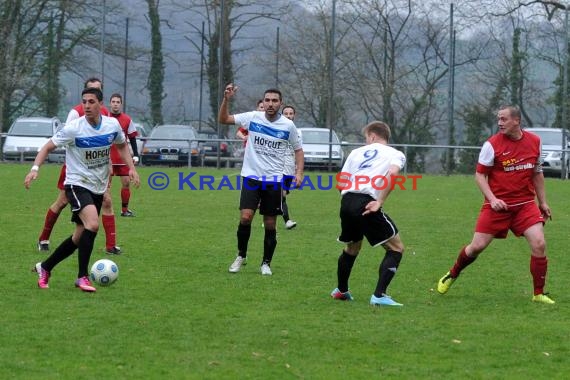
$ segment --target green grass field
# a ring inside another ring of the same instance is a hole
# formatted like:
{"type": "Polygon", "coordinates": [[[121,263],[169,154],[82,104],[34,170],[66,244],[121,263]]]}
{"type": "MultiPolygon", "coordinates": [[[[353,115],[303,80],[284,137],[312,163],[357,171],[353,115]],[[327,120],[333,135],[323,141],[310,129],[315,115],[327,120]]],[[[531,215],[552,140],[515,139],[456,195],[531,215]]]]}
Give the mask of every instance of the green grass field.
{"type": "MultiPolygon", "coordinates": [[[[471,177],[423,176],[416,191],[395,191],[384,208],[397,223],[407,248],[398,273],[388,290],[404,308],[371,308],[367,302],[375,286],[383,250],[365,246],[354,268],[350,284],[356,302],[334,302],[328,295],[336,285],[336,262],[343,246],[337,243],[339,195],[337,191],[295,191],[288,200],[297,228],[290,231],[280,228],[271,278],[259,275],[263,234],[258,215],[254,221],[247,265],[236,275],[226,271],[236,254],[239,191],[194,191],[177,189],[178,172],[189,174],[189,168],[140,168],[142,187],[133,191],[131,206],[137,218],[117,218],[118,242],[125,254],[113,258],[121,268],[118,282],[93,294],[82,293],[73,286],[77,263],[74,255],[53,271],[49,290],[39,290],[31,267],[46,256],[36,250],[36,241],[48,206],[55,198],[58,166],[44,165],[30,191],[24,190],[23,179],[30,166],[1,164],[2,197],[0,205],[3,266],[0,271],[0,378],[26,379],[114,378],[119,379],[383,379],[567,379],[570,372],[570,295],[570,262],[567,248],[570,223],[569,182],[547,178],[547,192],[554,219],[546,227],[550,266],[547,289],[558,304],[549,306],[530,302],[532,293],[528,249],[523,239],[510,238],[494,242],[478,261],[468,268],[447,295],[441,296],[434,290],[437,279],[450,268],[461,246],[469,242],[482,198],[471,177]],[[164,191],[151,190],[146,179],[157,170],[170,176],[170,186],[164,191]]],[[[73,231],[67,208],[52,233],[52,249],[73,231]]],[[[104,235],[101,227],[91,262],[104,257],[104,235]]],[[[217,176],[238,174],[236,170],[197,169],[197,173],[217,176]]],[[[120,210],[119,181],[113,187],[116,213],[120,210]]]]}

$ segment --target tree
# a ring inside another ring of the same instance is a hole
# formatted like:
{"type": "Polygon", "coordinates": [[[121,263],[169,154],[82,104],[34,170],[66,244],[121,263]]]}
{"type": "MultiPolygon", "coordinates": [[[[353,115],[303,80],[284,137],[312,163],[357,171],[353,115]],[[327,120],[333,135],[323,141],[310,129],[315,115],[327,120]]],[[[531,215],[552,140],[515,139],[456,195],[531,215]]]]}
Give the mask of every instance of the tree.
{"type": "MultiPolygon", "coordinates": [[[[236,69],[235,62],[236,56],[240,56],[244,51],[254,51],[255,55],[249,56],[248,62],[257,66],[256,72],[260,72],[263,68],[259,63],[264,55],[263,46],[261,42],[267,35],[267,21],[278,20],[280,16],[287,13],[288,7],[287,2],[277,2],[269,0],[258,1],[248,0],[244,1],[228,0],[204,1],[200,0],[191,0],[187,6],[187,2],[177,4],[179,9],[189,10],[200,19],[205,20],[206,27],[203,34],[200,23],[188,23],[198,38],[189,40],[200,53],[205,55],[207,66],[206,70],[209,93],[209,103],[211,110],[212,118],[209,123],[213,126],[218,124],[216,120],[220,99],[219,66],[220,32],[223,40],[222,84],[235,81],[240,65],[236,69]],[[250,42],[240,39],[241,34],[251,36],[252,32],[260,37],[251,38],[250,42]],[[206,52],[202,52],[201,44],[204,40],[206,52]],[[224,6],[224,12],[220,12],[222,1],[224,6]],[[224,24],[224,29],[220,31],[220,24],[224,24]]],[[[255,102],[260,96],[258,87],[253,87],[240,89],[242,96],[235,100],[239,103],[253,110],[255,102]]],[[[222,135],[227,135],[227,127],[223,126],[222,135]]]]}
{"type": "MultiPolygon", "coordinates": [[[[463,145],[470,146],[482,146],[483,144],[492,133],[492,130],[495,123],[493,111],[494,107],[475,105],[466,105],[461,113],[465,124],[465,137],[463,141],[463,145]]],[[[471,149],[464,149],[459,151],[458,156],[458,163],[456,169],[459,173],[470,174],[474,173],[476,165],[478,160],[479,150],[471,149]]]]}
{"type": "Polygon", "coordinates": [[[160,29],[160,17],[158,9],[160,0],[147,0],[148,8],[148,16],[151,27],[151,65],[149,73],[147,86],[149,91],[150,99],[149,105],[150,107],[152,125],[159,125],[164,124],[162,112],[162,101],[165,96],[163,84],[164,80],[164,64],[162,48],[162,37],[160,29]]]}
{"type": "Polygon", "coordinates": [[[72,71],[81,65],[80,54],[72,54],[77,46],[86,47],[93,45],[91,37],[95,29],[88,21],[94,20],[91,3],[84,0],[22,0],[0,2],[0,78],[0,122],[3,130],[7,129],[13,119],[18,116],[42,114],[50,116],[58,115],[60,108],[61,93],[60,73],[64,70],[72,71]]]}

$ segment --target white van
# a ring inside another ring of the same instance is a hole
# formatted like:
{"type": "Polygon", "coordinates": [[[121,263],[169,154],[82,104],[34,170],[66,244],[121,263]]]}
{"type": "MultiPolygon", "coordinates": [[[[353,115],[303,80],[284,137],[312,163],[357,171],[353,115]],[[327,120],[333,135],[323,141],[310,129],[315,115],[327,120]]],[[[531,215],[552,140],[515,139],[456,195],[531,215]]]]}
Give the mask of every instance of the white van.
{"type": "Polygon", "coordinates": [[[321,168],[326,169],[329,164],[329,156],[333,169],[340,170],[344,162],[344,153],[340,144],[338,137],[334,131],[332,133],[332,144],[329,141],[330,130],[325,128],[297,128],[303,145],[304,157],[304,168],[321,168]],[[332,151],[330,148],[332,146],[332,151]]]}
{"type": "Polygon", "coordinates": [[[561,176],[562,166],[562,157],[565,156],[566,168],[565,178],[567,178],[570,171],[569,165],[570,163],[570,152],[562,152],[564,144],[566,145],[566,149],[570,148],[569,131],[558,128],[527,128],[523,130],[530,132],[539,136],[542,144],[542,148],[543,170],[545,174],[553,174],[557,176],[561,176]]]}

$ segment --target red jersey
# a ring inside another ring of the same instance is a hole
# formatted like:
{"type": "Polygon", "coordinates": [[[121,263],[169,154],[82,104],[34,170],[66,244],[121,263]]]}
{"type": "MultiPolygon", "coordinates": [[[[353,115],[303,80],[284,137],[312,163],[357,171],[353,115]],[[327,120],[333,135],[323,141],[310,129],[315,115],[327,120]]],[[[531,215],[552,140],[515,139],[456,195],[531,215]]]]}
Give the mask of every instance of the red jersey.
{"type": "Polygon", "coordinates": [[[244,135],[246,136],[246,138],[243,143],[244,148],[247,144],[247,137],[249,133],[250,132],[246,129],[242,127],[239,127],[238,130],[240,132],[244,135]]]}
{"type": "MultiPolygon", "coordinates": [[[[135,138],[138,134],[137,130],[132,122],[132,119],[128,115],[124,113],[116,114],[111,113],[110,116],[116,118],[121,126],[122,130],[125,135],[125,138],[128,142],[131,138],[135,138]]],[[[113,165],[125,165],[121,158],[120,154],[116,146],[113,144],[111,147],[111,161],[113,165]]]]}
{"type": "Polygon", "coordinates": [[[534,174],[540,166],[541,144],[539,137],[529,132],[523,131],[522,138],[516,141],[500,133],[494,135],[485,142],[480,153],[476,171],[487,175],[489,187],[496,197],[504,201],[510,206],[535,200],[535,191],[533,181],[534,174]]]}

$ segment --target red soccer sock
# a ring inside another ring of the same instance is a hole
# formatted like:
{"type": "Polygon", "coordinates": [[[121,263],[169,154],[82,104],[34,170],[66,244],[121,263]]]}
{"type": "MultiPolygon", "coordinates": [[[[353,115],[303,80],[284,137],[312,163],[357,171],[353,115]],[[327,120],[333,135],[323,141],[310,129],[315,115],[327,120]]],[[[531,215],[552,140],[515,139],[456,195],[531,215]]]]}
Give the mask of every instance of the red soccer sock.
{"type": "Polygon", "coordinates": [[[547,270],[548,262],[547,257],[537,257],[531,255],[530,264],[530,271],[533,279],[534,295],[543,294],[543,289],[545,285],[547,270]]]}
{"type": "Polygon", "coordinates": [[[454,265],[451,269],[450,272],[452,278],[456,278],[465,267],[466,267],[476,260],[477,256],[473,257],[467,256],[465,249],[467,247],[463,247],[460,252],[454,265]]]}
{"type": "Polygon", "coordinates": [[[53,227],[57,221],[58,218],[60,214],[52,211],[49,207],[45,218],[44,226],[40,235],[39,240],[39,241],[48,240],[49,240],[53,227]]]}
{"type": "Polygon", "coordinates": [[[122,188],[121,191],[121,197],[122,207],[122,211],[125,212],[128,210],[128,206],[130,199],[130,194],[131,196],[130,189],[128,188],[122,188]]]}
{"type": "Polygon", "coordinates": [[[116,246],[116,234],[115,215],[102,215],[102,223],[105,231],[106,241],[106,248],[108,249],[112,248],[116,246]]]}

